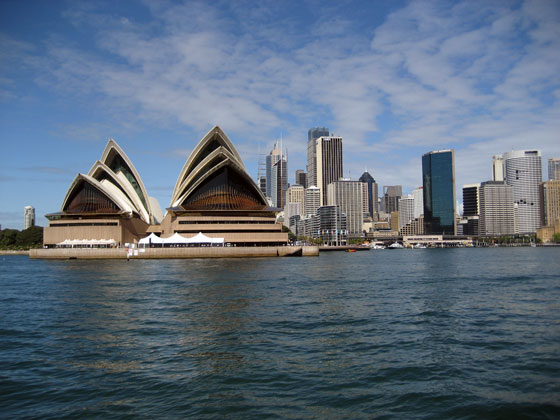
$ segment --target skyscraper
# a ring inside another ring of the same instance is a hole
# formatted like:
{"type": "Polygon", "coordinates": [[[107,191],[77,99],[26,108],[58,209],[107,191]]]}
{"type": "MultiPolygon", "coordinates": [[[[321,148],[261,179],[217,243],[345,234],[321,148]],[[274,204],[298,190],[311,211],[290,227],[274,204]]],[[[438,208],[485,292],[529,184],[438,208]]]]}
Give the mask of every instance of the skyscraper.
{"type": "Polygon", "coordinates": [[[304,171],[300,169],[297,169],[295,173],[295,183],[304,187],[305,189],[307,186],[307,173],[304,171]]]}
{"type": "Polygon", "coordinates": [[[377,204],[378,192],[378,186],[374,179],[368,171],[365,171],[358,180],[368,185],[367,186],[367,193],[368,211],[372,219],[378,212],[377,204]]]}
{"type": "Polygon", "coordinates": [[[325,245],[342,245],[347,243],[347,221],[346,214],[343,213],[338,206],[320,206],[317,211],[318,223],[319,221],[318,228],[319,234],[325,245]]]}
{"type": "Polygon", "coordinates": [[[504,181],[504,170],[503,166],[504,164],[502,155],[494,155],[493,157],[492,168],[492,179],[493,181],[497,181],[499,182],[504,181]]]}
{"type": "MultiPolygon", "coordinates": [[[[464,235],[479,235],[479,229],[480,201],[479,199],[480,183],[475,183],[473,184],[467,184],[463,186],[463,217],[461,221],[462,230],[460,233],[464,235]]],[[[504,182],[502,181],[494,181],[497,182],[504,182]]]]}
{"type": "Polygon", "coordinates": [[[29,228],[35,225],[35,209],[31,206],[26,206],[24,209],[24,230],[29,228]]]}
{"type": "Polygon", "coordinates": [[[328,206],[338,206],[341,212],[346,214],[347,222],[347,230],[350,235],[361,235],[363,230],[363,213],[362,182],[358,181],[344,180],[338,180],[330,183],[327,188],[328,194],[328,206]]]}
{"type": "Polygon", "coordinates": [[[327,201],[327,186],[331,183],[340,179],[343,175],[342,137],[327,137],[323,136],[315,140],[315,145],[316,185],[321,191],[321,205],[326,205],[327,201]]]}
{"type": "Polygon", "coordinates": [[[549,158],[548,161],[548,180],[560,180],[560,158],[549,158]]]}
{"type": "Polygon", "coordinates": [[[541,185],[542,208],[541,217],[541,222],[542,226],[553,226],[556,224],[560,224],[560,180],[545,181],[541,185]]]}
{"type": "Polygon", "coordinates": [[[384,194],[383,198],[384,202],[384,211],[389,214],[395,211],[399,210],[398,204],[400,199],[402,196],[402,185],[396,185],[394,186],[384,186],[384,194]]]}
{"type": "Polygon", "coordinates": [[[415,219],[419,219],[424,214],[423,201],[423,187],[419,187],[414,189],[412,194],[414,199],[414,211],[413,218],[415,219]]]}
{"type": "Polygon", "coordinates": [[[305,190],[304,197],[304,215],[315,215],[318,209],[321,205],[321,194],[320,189],[314,186],[310,186],[305,190]]]}
{"type": "Polygon", "coordinates": [[[513,187],[513,197],[514,203],[518,205],[518,218],[517,222],[519,233],[533,233],[541,226],[540,219],[540,201],[539,186],[542,180],[542,166],[541,152],[538,150],[521,150],[503,153],[505,182],[513,187]]]}
{"type": "Polygon", "coordinates": [[[399,199],[399,204],[398,229],[400,232],[402,228],[411,222],[414,218],[414,197],[411,195],[399,199]]]}
{"type": "Polygon", "coordinates": [[[456,235],[456,230],[455,215],[456,211],[455,190],[454,157],[454,149],[449,150],[433,151],[422,155],[423,186],[424,200],[424,222],[426,234],[439,234],[456,235]]]}
{"type": "Polygon", "coordinates": [[[479,206],[480,210],[479,219],[479,235],[506,235],[514,233],[514,215],[513,192],[512,187],[504,182],[494,181],[488,181],[480,184],[479,194],[480,202],[479,206]]]}
{"type": "Polygon", "coordinates": [[[481,185],[479,182],[474,184],[467,184],[463,186],[463,216],[475,216],[479,215],[479,189],[481,185]]]}
{"type": "Polygon", "coordinates": [[[266,157],[266,196],[271,200],[273,207],[283,208],[286,202],[286,193],[288,186],[287,157],[282,150],[281,146],[278,141],[276,141],[272,150],[266,157]]]}
{"type": "Polygon", "coordinates": [[[271,192],[272,204],[274,207],[283,208],[286,202],[286,194],[288,187],[288,183],[287,181],[288,177],[287,160],[285,155],[283,155],[273,164],[271,172],[271,192]]]}
{"type": "Polygon", "coordinates": [[[307,186],[317,186],[316,156],[316,149],[315,140],[321,137],[325,136],[329,136],[329,129],[325,127],[317,127],[311,128],[308,132],[307,155],[307,186]]]}

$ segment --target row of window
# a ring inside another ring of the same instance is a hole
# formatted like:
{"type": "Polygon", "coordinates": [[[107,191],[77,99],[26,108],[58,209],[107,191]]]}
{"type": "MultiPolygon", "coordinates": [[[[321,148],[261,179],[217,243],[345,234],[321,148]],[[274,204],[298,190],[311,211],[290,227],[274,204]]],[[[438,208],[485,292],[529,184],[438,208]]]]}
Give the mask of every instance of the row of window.
{"type": "Polygon", "coordinates": [[[62,223],[52,224],[48,227],[63,227],[78,226],[82,227],[83,226],[118,226],[118,222],[99,222],[83,223],[78,222],[74,223],[62,223]]]}
{"type": "MultiPolygon", "coordinates": [[[[202,231],[206,234],[209,233],[220,233],[218,234],[227,233],[278,233],[282,231],[278,230],[257,230],[252,229],[248,230],[206,230],[202,231]]],[[[178,230],[174,232],[181,233],[199,233],[199,230],[178,230]]]]}
{"type": "Polygon", "coordinates": [[[179,224],[275,224],[276,222],[275,220],[267,221],[249,221],[245,220],[235,221],[197,221],[185,220],[181,220],[180,219],[179,224]]]}

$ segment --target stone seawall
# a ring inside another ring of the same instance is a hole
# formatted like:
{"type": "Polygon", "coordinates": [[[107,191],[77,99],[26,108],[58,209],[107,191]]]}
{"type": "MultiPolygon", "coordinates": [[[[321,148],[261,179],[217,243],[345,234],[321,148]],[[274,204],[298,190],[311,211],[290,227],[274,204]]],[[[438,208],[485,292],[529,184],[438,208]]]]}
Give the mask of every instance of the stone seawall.
{"type": "MultiPolygon", "coordinates": [[[[319,248],[315,246],[283,246],[279,247],[190,247],[133,249],[129,259],[163,259],[186,258],[240,258],[263,257],[308,256],[319,256],[319,248]]],[[[123,248],[50,248],[48,249],[35,249],[29,251],[29,258],[54,259],[127,259],[127,251],[123,248]]]]}

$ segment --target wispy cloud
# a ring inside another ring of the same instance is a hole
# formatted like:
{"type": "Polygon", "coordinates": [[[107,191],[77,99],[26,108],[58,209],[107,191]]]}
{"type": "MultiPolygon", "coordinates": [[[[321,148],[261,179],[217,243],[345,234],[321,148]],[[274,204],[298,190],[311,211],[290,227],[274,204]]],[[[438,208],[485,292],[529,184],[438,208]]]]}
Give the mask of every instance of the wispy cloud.
{"type": "MultiPolygon", "coordinates": [[[[382,183],[400,183],[412,188],[420,182],[419,162],[422,152],[450,146],[457,149],[457,184],[482,180],[491,155],[513,148],[540,147],[560,156],[559,128],[560,56],[560,5],[556,2],[463,2],[413,1],[388,15],[383,23],[366,31],[352,29],[358,22],[328,11],[304,25],[304,17],[290,19],[285,5],[265,3],[248,8],[241,4],[214,6],[209,3],[146,2],[150,19],[106,13],[90,3],[73,4],[64,16],[77,26],[91,31],[97,49],[85,51],[67,40],[53,37],[45,42],[45,55],[34,61],[42,70],[36,79],[41,85],[89,101],[96,111],[115,116],[115,123],[128,122],[130,130],[139,124],[189,127],[195,134],[185,146],[193,146],[212,125],[220,124],[249,158],[254,160],[256,145],[284,134],[284,144],[292,151],[293,167],[304,167],[306,130],[313,125],[328,125],[332,131],[344,137],[346,167],[362,168],[367,165],[382,183]]],[[[66,135],[77,138],[106,138],[106,126],[66,128],[66,135]]],[[[19,50],[32,57],[34,51],[24,44],[19,50]]],[[[186,149],[172,150],[170,154],[186,157],[186,149]]]]}

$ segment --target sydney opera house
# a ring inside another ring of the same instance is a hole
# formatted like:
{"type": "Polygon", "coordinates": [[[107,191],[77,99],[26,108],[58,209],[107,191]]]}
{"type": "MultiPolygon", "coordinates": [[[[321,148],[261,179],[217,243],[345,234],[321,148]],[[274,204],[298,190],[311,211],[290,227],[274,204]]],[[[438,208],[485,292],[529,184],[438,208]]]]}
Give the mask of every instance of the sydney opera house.
{"type": "Polygon", "coordinates": [[[191,153],[179,175],[172,196],[170,206],[163,217],[158,202],[148,195],[141,178],[130,160],[113,139],[109,140],[100,160],[95,163],[87,174],[78,174],[70,186],[64,198],[60,212],[48,214],[49,225],[44,232],[44,246],[50,248],[67,243],[102,243],[118,246],[137,243],[151,233],[165,239],[177,234],[185,238],[192,238],[200,233],[211,238],[222,238],[227,246],[278,246],[287,244],[287,233],[282,232],[282,225],[276,222],[276,215],[279,209],[270,207],[264,195],[249,175],[239,154],[225,133],[217,125],[206,134],[191,153]]]}

